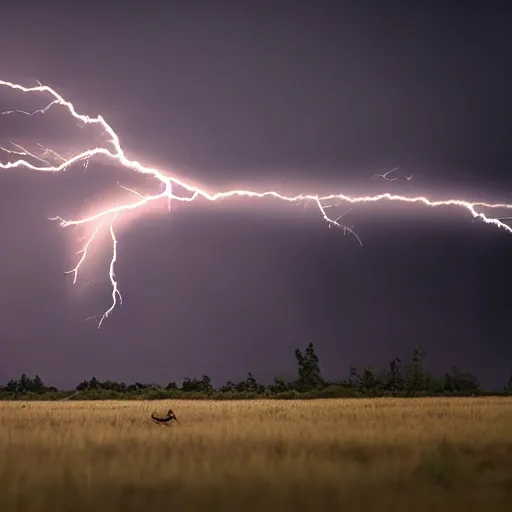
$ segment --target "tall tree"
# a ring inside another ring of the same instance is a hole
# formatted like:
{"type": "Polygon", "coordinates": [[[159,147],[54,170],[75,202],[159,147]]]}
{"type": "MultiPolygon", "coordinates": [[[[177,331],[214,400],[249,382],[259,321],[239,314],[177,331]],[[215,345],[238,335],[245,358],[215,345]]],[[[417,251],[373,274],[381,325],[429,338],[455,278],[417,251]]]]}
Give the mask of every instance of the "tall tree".
{"type": "Polygon", "coordinates": [[[387,387],[390,391],[394,392],[398,392],[403,391],[405,385],[401,370],[401,361],[399,358],[395,358],[390,362],[387,383],[387,387]]]}
{"type": "Polygon", "coordinates": [[[408,382],[408,387],[410,391],[419,391],[424,390],[425,386],[425,373],[423,367],[423,361],[426,354],[425,350],[419,345],[413,349],[412,360],[412,364],[410,370],[408,382]]]}
{"type": "Polygon", "coordinates": [[[36,393],[42,393],[46,391],[46,387],[43,382],[40,376],[36,375],[33,380],[31,388],[32,387],[31,391],[35,392],[36,393]]]}
{"type": "Polygon", "coordinates": [[[315,351],[313,343],[309,343],[303,354],[298,348],[295,352],[295,356],[298,364],[298,373],[297,388],[301,391],[306,391],[321,387],[325,384],[321,374],[319,359],[315,351]]]}
{"type": "Polygon", "coordinates": [[[374,390],[382,386],[382,382],[381,378],[378,374],[373,368],[369,367],[365,367],[363,374],[360,381],[360,387],[366,390],[374,390]]]}
{"type": "Polygon", "coordinates": [[[29,391],[30,391],[32,380],[26,376],[27,375],[23,373],[20,378],[18,382],[18,390],[16,390],[20,393],[25,393],[29,391]]]}
{"type": "Polygon", "coordinates": [[[361,378],[356,368],[354,367],[350,367],[350,369],[349,378],[347,383],[348,387],[355,388],[359,388],[361,383],[361,378]]]}
{"type": "Polygon", "coordinates": [[[95,377],[93,376],[89,382],[88,385],[88,389],[100,389],[101,385],[100,381],[95,377]]]}

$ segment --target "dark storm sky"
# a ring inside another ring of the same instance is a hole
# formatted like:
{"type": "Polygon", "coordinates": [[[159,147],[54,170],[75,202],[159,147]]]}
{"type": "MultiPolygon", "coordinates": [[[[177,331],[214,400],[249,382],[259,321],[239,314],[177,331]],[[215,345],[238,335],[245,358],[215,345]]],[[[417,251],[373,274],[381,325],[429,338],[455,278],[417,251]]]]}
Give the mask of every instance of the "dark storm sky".
{"type": "MultiPolygon", "coordinates": [[[[33,84],[37,79],[52,86],[90,114],[102,113],[117,131],[131,157],[178,172],[217,191],[239,186],[295,191],[363,193],[388,191],[410,195],[451,196],[512,202],[510,26],[512,9],[503,2],[464,2],[464,8],[448,2],[403,4],[354,2],[358,7],[338,7],[336,2],[258,2],[132,2],[74,3],[63,9],[2,4],[0,19],[1,79],[33,84]],[[412,181],[383,182],[369,178],[398,165],[400,176],[414,174],[412,181]]],[[[42,175],[20,170],[0,174],[0,382],[23,373],[39,373],[47,383],[67,387],[93,375],[103,379],[165,382],[209,373],[216,383],[241,378],[250,370],[261,380],[294,370],[293,349],[315,342],[326,377],[345,377],[350,365],[385,365],[395,356],[406,357],[417,342],[426,347],[428,367],[439,373],[454,364],[478,374],[485,385],[502,387],[512,369],[511,331],[512,237],[501,230],[475,223],[464,210],[381,205],[355,208],[345,218],[363,240],[363,247],[340,231],[328,229],[314,209],[253,201],[246,206],[180,207],[171,218],[165,213],[139,217],[119,233],[117,274],[124,302],[98,331],[95,323],[83,320],[109,307],[108,256],[74,286],[65,271],[74,266],[79,233],[46,220],[50,215],[78,216],[91,201],[113,191],[117,179],[130,186],[133,176],[93,161],[85,175],[80,165],[63,175],[42,175]]],[[[86,136],[59,111],[47,119],[0,118],[0,138],[30,144],[43,142],[65,152],[71,126],[74,141],[86,136]]],[[[19,97],[0,89],[0,110],[20,106],[19,97]]]]}

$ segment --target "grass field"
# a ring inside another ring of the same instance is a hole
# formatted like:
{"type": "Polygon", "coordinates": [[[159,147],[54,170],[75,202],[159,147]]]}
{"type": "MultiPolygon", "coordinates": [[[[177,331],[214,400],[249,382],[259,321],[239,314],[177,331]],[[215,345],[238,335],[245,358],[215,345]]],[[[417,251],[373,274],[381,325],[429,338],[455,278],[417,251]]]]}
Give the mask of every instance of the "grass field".
{"type": "Polygon", "coordinates": [[[146,402],[0,402],[0,512],[62,511],[126,512],[154,508],[170,510],[281,511],[359,510],[364,511],[512,511],[512,399],[501,398],[430,399],[350,399],[342,400],[210,402],[206,401],[146,402]],[[153,410],[163,413],[171,405],[182,423],[166,427],[155,425],[148,417],[153,410]]]}

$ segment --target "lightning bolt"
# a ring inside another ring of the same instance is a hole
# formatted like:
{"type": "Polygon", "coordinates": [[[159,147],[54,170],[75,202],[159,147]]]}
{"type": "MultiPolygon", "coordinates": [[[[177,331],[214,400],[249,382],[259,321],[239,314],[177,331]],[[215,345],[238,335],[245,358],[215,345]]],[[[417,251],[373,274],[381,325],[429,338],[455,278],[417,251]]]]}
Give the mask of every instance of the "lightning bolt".
{"type": "Polygon", "coordinates": [[[396,167],[392,169],[383,174],[375,174],[370,178],[372,179],[378,177],[379,177],[387,181],[395,181],[401,178],[406,180],[409,181],[412,179],[413,175],[406,176],[400,177],[401,176],[396,176],[388,179],[388,175],[399,169],[396,167]]]}
{"type": "MultiPolygon", "coordinates": [[[[361,240],[355,232],[339,222],[348,211],[335,219],[327,215],[326,210],[347,203],[351,205],[384,201],[423,205],[430,207],[458,207],[467,210],[472,217],[512,233],[512,227],[503,222],[507,217],[493,217],[482,213],[479,209],[512,209],[512,204],[496,204],[480,202],[471,202],[459,199],[431,200],[425,196],[409,197],[388,193],[383,193],[371,196],[350,196],[343,194],[333,194],[322,196],[311,194],[303,194],[288,196],[272,190],[261,192],[246,190],[234,190],[213,193],[134,160],[129,159],[122,148],[119,137],[114,130],[101,115],[94,117],[79,113],[71,102],[65,99],[52,88],[38,82],[38,86],[28,87],[16,83],[0,80],[0,86],[28,94],[37,93],[51,97],[48,103],[44,108],[32,111],[11,110],[0,113],[0,115],[20,114],[27,116],[43,115],[53,108],[61,107],[73,117],[79,127],[88,125],[97,127],[108,138],[104,146],[91,148],[67,158],[50,149],[37,145],[43,151],[41,157],[16,144],[11,143],[16,149],[0,148],[0,150],[12,160],[0,164],[1,169],[23,168],[39,172],[57,173],[65,171],[75,164],[80,163],[86,168],[91,158],[98,156],[106,157],[126,169],[156,179],[164,185],[163,191],[154,195],[145,195],[130,189],[125,189],[137,196],[137,200],[101,210],[92,215],[74,220],[67,220],[57,216],[50,219],[59,221],[61,227],[78,226],[90,224],[96,226],[80,253],[82,255],[75,268],[67,272],[74,275],[73,284],[77,281],[79,270],[86,261],[89,248],[99,231],[109,222],[109,231],[112,243],[112,254],[108,274],[112,289],[111,298],[111,306],[104,312],[99,321],[98,328],[122,300],[115,274],[115,266],[117,259],[117,241],[114,229],[115,222],[123,213],[141,208],[149,203],[163,199],[168,200],[169,212],[172,200],[188,203],[201,198],[213,202],[232,197],[261,198],[269,197],[291,203],[310,201],[315,203],[322,217],[330,227],[336,227],[353,234],[362,246],[361,240]],[[185,190],[189,195],[175,194],[176,187],[185,190]]],[[[396,178],[387,178],[396,168],[383,175],[376,175],[393,182],[396,178]]]]}
{"type": "Polygon", "coordinates": [[[77,266],[73,269],[66,272],[67,274],[70,273],[74,274],[73,284],[76,284],[78,273],[80,267],[87,257],[87,252],[91,244],[95,237],[102,228],[102,224],[99,224],[95,229],[92,234],[88,239],[83,249],[79,250],[77,254],[82,254],[82,256],[79,260],[77,266]]]}

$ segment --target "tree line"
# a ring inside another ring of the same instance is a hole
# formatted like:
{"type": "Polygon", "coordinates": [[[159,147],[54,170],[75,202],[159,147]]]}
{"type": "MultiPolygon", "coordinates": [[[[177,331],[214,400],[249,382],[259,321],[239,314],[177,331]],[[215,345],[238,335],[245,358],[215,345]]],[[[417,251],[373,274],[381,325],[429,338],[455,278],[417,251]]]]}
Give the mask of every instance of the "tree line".
{"type": "Polygon", "coordinates": [[[201,378],[185,378],[181,384],[171,381],[166,386],[137,382],[130,384],[111,381],[100,381],[95,376],[78,384],[74,390],[60,390],[52,386],[47,386],[37,374],[33,379],[24,374],[17,380],[10,380],[6,385],[0,386],[0,399],[80,400],[87,399],[154,399],[177,398],[241,399],[258,398],[280,398],[284,399],[303,398],[394,396],[398,397],[417,396],[461,396],[491,394],[512,394],[512,375],[501,393],[491,393],[483,390],[477,377],[470,373],[462,371],[455,367],[441,377],[436,377],[424,368],[425,351],[420,345],[413,349],[410,361],[405,364],[398,358],[391,360],[387,368],[382,370],[367,366],[361,371],[351,366],[347,379],[328,381],[322,376],[319,359],[312,342],[303,351],[299,349],[295,350],[297,376],[293,379],[275,378],[270,385],[261,384],[250,372],[244,380],[237,382],[229,381],[220,387],[215,388],[210,377],[204,374],[201,378]]]}

